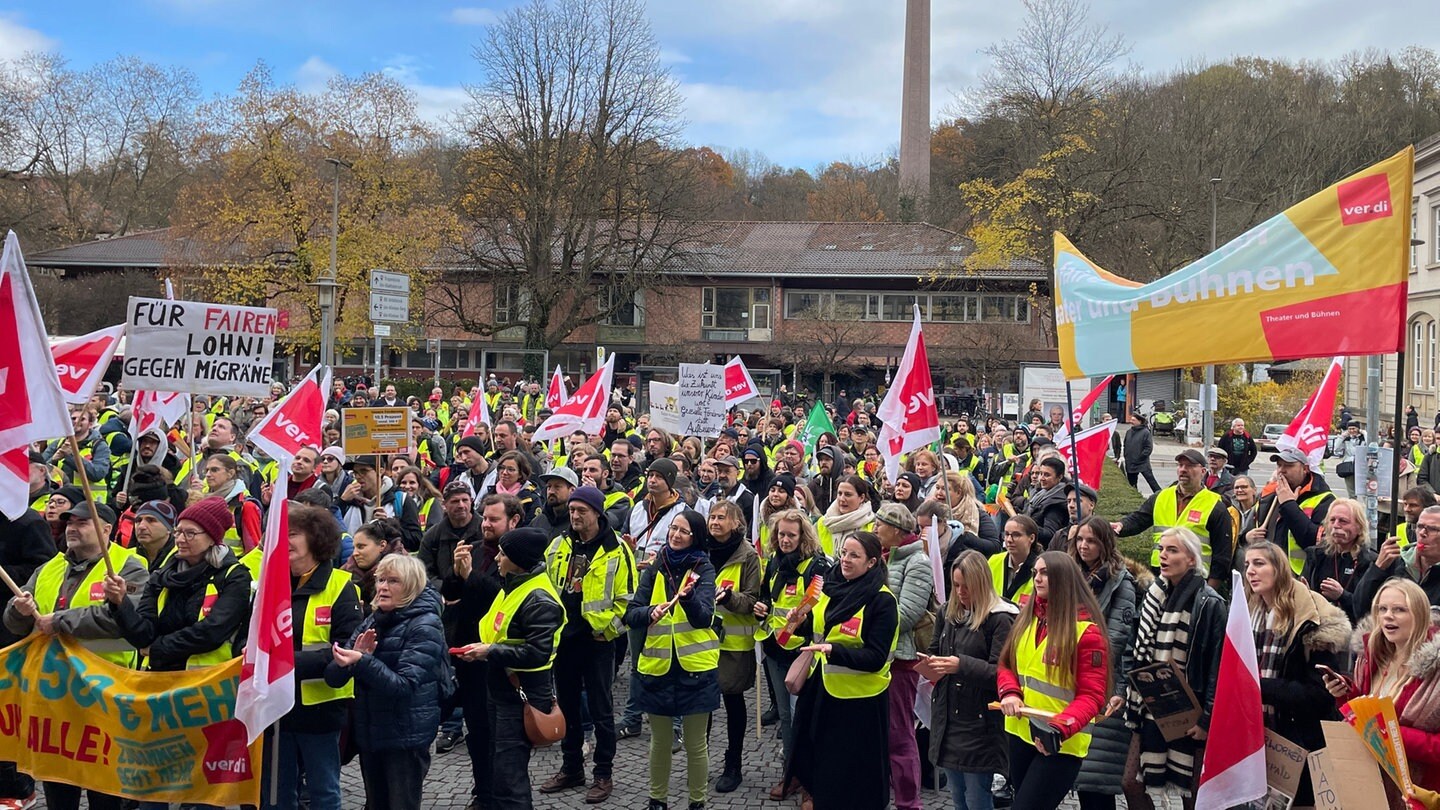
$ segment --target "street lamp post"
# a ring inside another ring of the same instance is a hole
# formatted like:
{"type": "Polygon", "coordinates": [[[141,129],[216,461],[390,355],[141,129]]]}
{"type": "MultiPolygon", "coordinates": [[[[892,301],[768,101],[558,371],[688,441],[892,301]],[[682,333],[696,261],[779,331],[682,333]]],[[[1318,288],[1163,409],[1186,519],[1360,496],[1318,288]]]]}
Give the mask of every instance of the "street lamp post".
{"type": "Polygon", "coordinates": [[[352,164],[339,158],[329,157],[324,160],[334,167],[329,266],[316,282],[310,285],[317,288],[317,302],[321,318],[320,363],[327,368],[334,366],[335,322],[335,289],[340,286],[337,282],[338,222],[338,213],[340,194],[340,171],[342,167],[351,168],[352,164]]]}
{"type": "MultiPolygon", "coordinates": [[[[1218,405],[1215,395],[1215,366],[1211,364],[1204,367],[1204,391],[1202,397],[1202,447],[1208,447],[1214,436],[1214,410],[1218,405]]],[[[1210,181],[1211,217],[1210,250],[1212,255],[1217,249],[1217,216],[1218,210],[1217,193],[1218,185],[1223,179],[1219,177],[1212,177],[1210,181]]]]}

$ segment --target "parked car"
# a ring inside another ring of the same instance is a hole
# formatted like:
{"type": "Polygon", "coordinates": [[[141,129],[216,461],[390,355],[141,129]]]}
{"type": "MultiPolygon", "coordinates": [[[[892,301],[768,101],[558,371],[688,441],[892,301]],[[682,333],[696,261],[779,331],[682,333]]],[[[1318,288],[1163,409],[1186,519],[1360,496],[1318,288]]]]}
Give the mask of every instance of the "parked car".
{"type": "Polygon", "coordinates": [[[1257,442],[1260,450],[1267,452],[1272,452],[1276,451],[1276,441],[1284,432],[1288,425],[1284,424],[1266,424],[1257,442]]]}

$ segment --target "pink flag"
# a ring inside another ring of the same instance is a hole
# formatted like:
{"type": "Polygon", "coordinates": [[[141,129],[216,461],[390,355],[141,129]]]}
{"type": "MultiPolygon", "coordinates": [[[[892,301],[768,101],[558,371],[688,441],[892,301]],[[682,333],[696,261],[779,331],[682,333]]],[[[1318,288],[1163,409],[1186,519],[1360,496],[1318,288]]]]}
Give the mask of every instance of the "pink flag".
{"type": "Polygon", "coordinates": [[[598,370],[559,408],[538,427],[533,440],[539,442],[565,437],[577,430],[582,430],[588,433],[598,433],[603,428],[605,412],[610,398],[615,354],[611,354],[602,367],[598,370]]]}
{"type": "Polygon", "coordinates": [[[748,370],[739,356],[735,356],[724,366],[725,400],[724,404],[727,408],[758,396],[759,392],[748,370]]]}
{"type": "Polygon", "coordinates": [[[493,426],[487,402],[483,391],[477,391],[472,394],[472,405],[462,431],[462,438],[473,435],[477,426],[483,424],[489,427],[493,426]]]}
{"type": "Polygon", "coordinates": [[[100,330],[51,345],[51,349],[58,377],[67,403],[81,405],[87,403],[101,380],[113,357],[124,330],[122,324],[100,330]]]}
{"type": "Polygon", "coordinates": [[[887,478],[892,481],[898,479],[900,458],[903,454],[939,441],[941,434],[931,374],[922,331],[919,306],[915,306],[913,326],[892,386],[876,412],[883,424],[878,444],[886,463],[887,478]]]}
{"type": "Polygon", "coordinates": [[[1232,571],[1232,592],[1236,597],[1231,601],[1209,728],[1211,732],[1205,747],[1203,768],[1195,801],[1195,810],[1220,810],[1262,798],[1268,793],[1263,713],[1253,632],[1240,574],[1232,571]]]}
{"type": "Polygon", "coordinates": [[[12,231],[7,234],[0,262],[0,462],[0,512],[16,520],[28,510],[28,446],[35,442],[70,435],[73,431],[65,396],[57,375],[53,355],[47,350],[48,338],[16,235],[12,231]]]}
{"type": "Polygon", "coordinates": [[[556,365],[545,399],[545,404],[552,412],[559,409],[565,402],[568,397],[560,365],[556,365]]]}
{"type": "MultiPolygon", "coordinates": [[[[1098,491],[1105,466],[1106,452],[1119,422],[1112,420],[1082,431],[1074,436],[1074,449],[1078,450],[1078,462],[1074,465],[1081,482],[1098,491]]],[[[1072,442],[1068,434],[1064,441],[1055,445],[1068,467],[1071,467],[1072,442]]]]}
{"type": "Polygon", "coordinates": [[[1308,467],[1318,472],[1326,444],[1341,376],[1342,358],[1336,357],[1332,361],[1320,385],[1312,394],[1283,433],[1276,441],[1277,450],[1297,450],[1308,457],[1308,467]]]}

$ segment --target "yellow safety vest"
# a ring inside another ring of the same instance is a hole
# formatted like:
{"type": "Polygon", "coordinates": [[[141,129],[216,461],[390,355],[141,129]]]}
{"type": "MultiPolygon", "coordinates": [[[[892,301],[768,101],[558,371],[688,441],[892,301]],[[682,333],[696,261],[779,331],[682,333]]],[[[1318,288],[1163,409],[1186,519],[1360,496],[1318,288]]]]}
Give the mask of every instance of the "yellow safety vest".
{"type": "MultiPolygon", "coordinates": [[[[213,650],[192,655],[185,661],[187,670],[217,665],[228,661],[234,656],[230,653],[233,640],[226,640],[213,650]]],[[[219,595],[219,591],[213,576],[206,586],[205,594],[196,621],[202,621],[206,619],[219,595]]],[[[156,609],[157,615],[163,612],[168,599],[170,589],[162,588],[158,596],[156,609]]],[[[225,570],[222,576],[228,576],[231,571],[240,566],[238,562],[225,570]]]]}
{"type": "MultiPolygon", "coordinates": [[[[618,542],[615,549],[609,551],[602,545],[596,558],[590,561],[586,570],[581,576],[582,614],[594,631],[608,640],[613,640],[625,631],[623,619],[624,611],[634,593],[636,569],[632,551],[626,543],[618,542]]],[[[547,575],[558,593],[567,586],[563,578],[568,577],[574,542],[568,532],[555,537],[546,551],[547,575]]]]}
{"type": "MultiPolygon", "coordinates": [[[[1050,636],[1036,644],[1036,628],[1039,622],[1030,622],[1015,645],[1016,674],[1022,685],[1024,704],[1029,707],[1055,713],[1063,711],[1075,698],[1075,688],[1060,685],[1051,680],[1053,670],[1044,663],[1050,636]]],[[[1087,728],[1071,736],[1061,744],[1060,752],[1083,759],[1088,753],[1092,735],[1087,728]]],[[[1033,741],[1028,718],[1017,716],[1004,719],[1007,732],[1028,741],[1033,741]]],[[[1075,630],[1077,640],[1092,623],[1087,621],[1076,622],[1075,630]]],[[[1072,669],[1072,663],[1066,662],[1060,665],[1064,669],[1072,669]]]]}
{"type": "Polygon", "coordinates": [[[1008,553],[1003,551],[991,556],[988,560],[995,592],[1001,596],[1021,605],[1025,604],[1033,594],[1034,588],[1033,576],[1020,586],[1016,590],[1010,597],[1004,597],[1005,589],[1005,580],[1007,568],[1008,553]]]}
{"type": "MultiPolygon", "coordinates": [[[[84,480],[81,469],[82,464],[93,460],[93,444],[81,444],[79,448],[79,457],[72,459],[75,469],[70,485],[84,490],[84,480]]],[[[104,503],[108,498],[108,476],[103,476],[98,480],[89,480],[89,489],[97,503],[104,503]]],[[[68,438],[59,441],[68,443],[68,438]]]]}
{"type": "MultiPolygon", "coordinates": [[[[69,564],[63,554],[58,554],[38,570],[34,595],[37,611],[42,614],[54,613],[59,600],[60,592],[69,564]]],[[[105,604],[104,589],[105,565],[97,558],[71,597],[66,609],[76,609],[105,604]]],[[[136,662],[136,649],[122,638],[108,639],[77,639],[84,647],[120,667],[133,668],[136,662]]],[[[136,554],[133,550],[109,543],[105,555],[118,575],[125,563],[136,554]]]]}
{"type": "MultiPolygon", "coordinates": [[[[682,606],[677,603],[664,617],[649,626],[637,664],[637,672],[654,677],[663,676],[670,670],[672,659],[677,659],[685,671],[695,673],[713,670],[718,667],[721,643],[713,627],[696,628],[691,625],[682,606]]],[[[668,603],[664,577],[656,573],[650,603],[651,607],[668,603]]]]}
{"type": "MultiPolygon", "coordinates": [[[[816,653],[811,666],[811,675],[820,667],[822,685],[826,692],[835,698],[854,699],[878,696],[887,689],[890,681],[890,670],[899,633],[897,620],[889,645],[889,652],[882,668],[877,672],[865,672],[831,664],[823,653],[816,653]]],[[[849,620],[831,627],[825,617],[829,601],[823,594],[813,613],[821,618],[815,627],[820,628],[819,636],[834,647],[863,648],[863,629],[865,608],[861,608],[849,620]]],[[[880,592],[894,598],[893,592],[886,586],[882,586],[880,592]]]]}
{"type": "MultiPolygon", "coordinates": [[[[814,562],[812,558],[802,561],[797,570],[799,575],[796,581],[782,589],[781,593],[773,599],[766,621],[765,628],[756,634],[760,638],[773,634],[777,634],[784,629],[791,612],[803,602],[805,595],[805,589],[809,579],[805,574],[814,562]]],[[[794,633],[783,643],[779,642],[778,637],[776,643],[784,649],[793,650],[809,642],[802,634],[794,633]]]]}
{"type": "MultiPolygon", "coordinates": [[[[721,641],[720,650],[739,652],[753,651],[759,620],[751,610],[741,614],[735,613],[721,605],[716,605],[716,609],[720,614],[725,635],[721,641]]],[[[717,591],[728,588],[733,592],[737,592],[740,588],[742,566],[739,562],[730,562],[718,573],[716,584],[717,591]]]]}
{"type": "MultiPolygon", "coordinates": [[[[347,588],[355,588],[351,573],[333,568],[324,590],[309,596],[302,626],[301,649],[306,651],[325,650],[330,649],[333,642],[342,641],[331,636],[331,618],[333,607],[347,588]]],[[[322,677],[301,680],[301,701],[303,705],[313,705],[353,697],[354,693],[354,680],[349,678],[342,687],[332,687],[322,677]]]]}
{"type": "Polygon", "coordinates": [[[1209,569],[1212,551],[1206,526],[1213,510],[1222,504],[1222,497],[1212,490],[1203,489],[1190,500],[1183,515],[1178,514],[1178,487],[1173,485],[1163,489],[1157,494],[1152,513],[1152,554],[1149,567],[1158,568],[1160,564],[1160,543],[1163,533],[1170,528],[1181,527],[1189,528],[1200,538],[1205,567],[1209,569]]]}
{"type": "MultiPolygon", "coordinates": [[[[561,601],[558,592],[548,576],[542,573],[529,578],[512,592],[503,591],[495,598],[489,611],[479,622],[479,639],[484,644],[523,645],[524,639],[512,638],[507,631],[514,616],[521,608],[524,602],[532,593],[539,591],[547,594],[559,605],[561,601]]],[[[531,668],[515,668],[515,672],[539,672],[549,670],[553,665],[564,621],[562,615],[562,621],[555,629],[549,656],[543,665],[531,668]]]]}
{"type": "Polygon", "coordinates": [[[44,493],[31,502],[30,509],[43,515],[47,508],[51,493],[49,490],[44,493]]]}
{"type": "Polygon", "coordinates": [[[1403,550],[1410,544],[1409,533],[1409,526],[1408,522],[1402,522],[1398,527],[1396,536],[1398,547],[1403,550]]]}
{"type": "MultiPolygon", "coordinates": [[[[1303,570],[1305,559],[1305,549],[1298,544],[1292,532],[1287,539],[1287,552],[1291,566],[1295,574],[1299,575],[1303,570]]],[[[1333,492],[1325,491],[1311,496],[1299,502],[1299,506],[1308,519],[1318,506],[1334,496],[1333,492]]]]}
{"type": "MultiPolygon", "coordinates": [[[[836,539],[826,524],[823,516],[815,523],[820,547],[827,556],[834,558],[838,553],[836,539]]],[[[873,531],[874,520],[859,529],[858,531],[873,531]]]]}

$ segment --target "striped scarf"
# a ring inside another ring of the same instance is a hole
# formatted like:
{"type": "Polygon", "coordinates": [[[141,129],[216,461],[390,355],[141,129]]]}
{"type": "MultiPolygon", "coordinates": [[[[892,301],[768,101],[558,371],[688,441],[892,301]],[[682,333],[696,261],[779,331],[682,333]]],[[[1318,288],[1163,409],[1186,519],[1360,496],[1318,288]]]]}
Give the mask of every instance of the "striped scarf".
{"type": "MultiPolygon", "coordinates": [[[[1133,667],[1138,668],[1154,663],[1171,662],[1183,672],[1188,658],[1191,617],[1190,609],[1204,582],[1193,572],[1172,586],[1162,577],[1157,577],[1145,594],[1141,607],[1133,667]]],[[[1145,785],[1156,788],[1170,783],[1188,791],[1194,783],[1199,743],[1186,737],[1170,742],[1165,740],[1138,691],[1131,686],[1126,693],[1128,724],[1140,732],[1140,774],[1145,785]]]]}
{"type": "MultiPolygon", "coordinates": [[[[1285,649],[1285,639],[1274,628],[1274,611],[1262,609],[1258,612],[1252,612],[1252,628],[1256,648],[1258,675],[1262,679],[1279,677],[1279,668],[1285,649]]],[[[1272,704],[1263,704],[1267,725],[1271,725],[1275,716],[1275,710],[1272,704]]]]}

